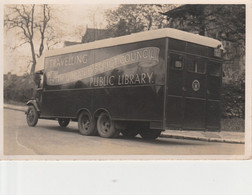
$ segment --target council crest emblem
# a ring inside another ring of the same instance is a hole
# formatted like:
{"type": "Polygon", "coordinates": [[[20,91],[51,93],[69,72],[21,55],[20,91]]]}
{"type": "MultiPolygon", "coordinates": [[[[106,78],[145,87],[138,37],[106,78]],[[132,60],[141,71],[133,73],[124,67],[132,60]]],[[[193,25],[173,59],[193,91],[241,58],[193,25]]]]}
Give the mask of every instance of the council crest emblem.
{"type": "Polygon", "coordinates": [[[192,88],[194,91],[198,91],[200,88],[200,82],[198,80],[194,80],[192,83],[192,88]]]}

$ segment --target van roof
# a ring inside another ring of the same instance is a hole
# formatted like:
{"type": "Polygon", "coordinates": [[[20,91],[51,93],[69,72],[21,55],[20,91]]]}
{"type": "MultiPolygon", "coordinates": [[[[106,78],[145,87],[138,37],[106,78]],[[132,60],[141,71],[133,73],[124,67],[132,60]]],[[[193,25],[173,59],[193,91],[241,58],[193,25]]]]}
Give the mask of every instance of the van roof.
{"type": "MultiPolygon", "coordinates": [[[[160,29],[135,33],[129,35],[106,39],[96,41],[82,44],[79,44],[62,48],[58,49],[50,50],[44,53],[44,57],[54,56],[59,55],[76,52],[94,49],[120,45],[137,42],[155,39],[168,37],[197,44],[210,47],[215,48],[220,45],[220,49],[223,49],[222,43],[219,41],[215,39],[195,34],[175,29],[171,28],[162,28],[164,29],[160,29]]],[[[40,70],[44,68],[40,67],[36,68],[36,70],[40,70]]],[[[38,66],[43,66],[43,64],[38,64],[38,66]]]]}

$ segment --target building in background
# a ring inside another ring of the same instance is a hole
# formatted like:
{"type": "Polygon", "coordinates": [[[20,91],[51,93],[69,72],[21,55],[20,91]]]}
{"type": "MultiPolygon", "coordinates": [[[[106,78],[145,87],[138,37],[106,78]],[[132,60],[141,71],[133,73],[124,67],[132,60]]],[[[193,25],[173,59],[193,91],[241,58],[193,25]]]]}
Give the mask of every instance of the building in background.
{"type": "Polygon", "coordinates": [[[83,37],[82,35],[82,41],[80,42],[85,43],[86,43],[94,41],[99,40],[110,38],[113,36],[108,30],[104,29],[87,28],[86,32],[85,33],[83,37]]]}
{"type": "Polygon", "coordinates": [[[109,38],[113,37],[113,35],[108,30],[104,29],[88,28],[87,27],[85,33],[82,37],[81,42],[75,42],[69,41],[65,41],[64,44],[65,47],[68,46],[79,44],[91,42],[95,41],[109,38]]]}

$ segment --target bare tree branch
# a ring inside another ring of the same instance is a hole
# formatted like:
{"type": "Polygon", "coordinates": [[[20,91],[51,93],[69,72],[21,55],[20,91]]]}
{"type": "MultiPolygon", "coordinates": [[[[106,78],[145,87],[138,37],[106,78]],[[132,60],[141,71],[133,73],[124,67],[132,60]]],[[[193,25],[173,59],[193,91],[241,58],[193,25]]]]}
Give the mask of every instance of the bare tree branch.
{"type": "Polygon", "coordinates": [[[49,25],[48,24],[51,19],[51,9],[47,4],[42,5],[38,5],[32,4],[34,5],[14,5],[8,6],[8,10],[6,14],[5,13],[4,26],[6,27],[7,31],[11,29],[19,29],[17,35],[21,34],[20,39],[23,40],[22,43],[12,48],[15,49],[27,43],[30,45],[31,57],[32,67],[31,65],[30,74],[34,74],[36,63],[37,57],[41,56],[44,50],[44,41],[46,38],[46,32],[49,25]],[[37,34],[38,32],[40,36],[38,47],[38,55],[35,49],[37,43],[34,38],[37,34]],[[40,11],[39,6],[43,12],[36,12],[35,16],[35,9],[40,11]]]}
{"type": "Polygon", "coordinates": [[[23,46],[25,44],[30,43],[27,41],[25,41],[20,44],[10,48],[12,50],[14,50],[18,48],[19,47],[23,46]]]}
{"type": "Polygon", "coordinates": [[[41,36],[41,39],[39,48],[39,52],[38,56],[39,58],[42,54],[44,49],[44,47],[45,31],[47,27],[48,23],[50,20],[50,9],[48,9],[48,5],[44,4],[43,7],[43,19],[42,24],[38,25],[41,36]]]}

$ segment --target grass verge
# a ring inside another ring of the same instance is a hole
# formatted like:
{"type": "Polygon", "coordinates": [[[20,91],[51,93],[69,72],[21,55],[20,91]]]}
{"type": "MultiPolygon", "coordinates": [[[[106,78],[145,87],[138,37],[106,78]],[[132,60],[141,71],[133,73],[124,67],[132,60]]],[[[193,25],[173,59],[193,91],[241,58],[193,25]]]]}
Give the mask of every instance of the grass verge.
{"type": "Polygon", "coordinates": [[[230,131],[241,132],[245,132],[245,120],[241,118],[229,118],[225,119],[221,119],[221,131],[230,131]]]}

